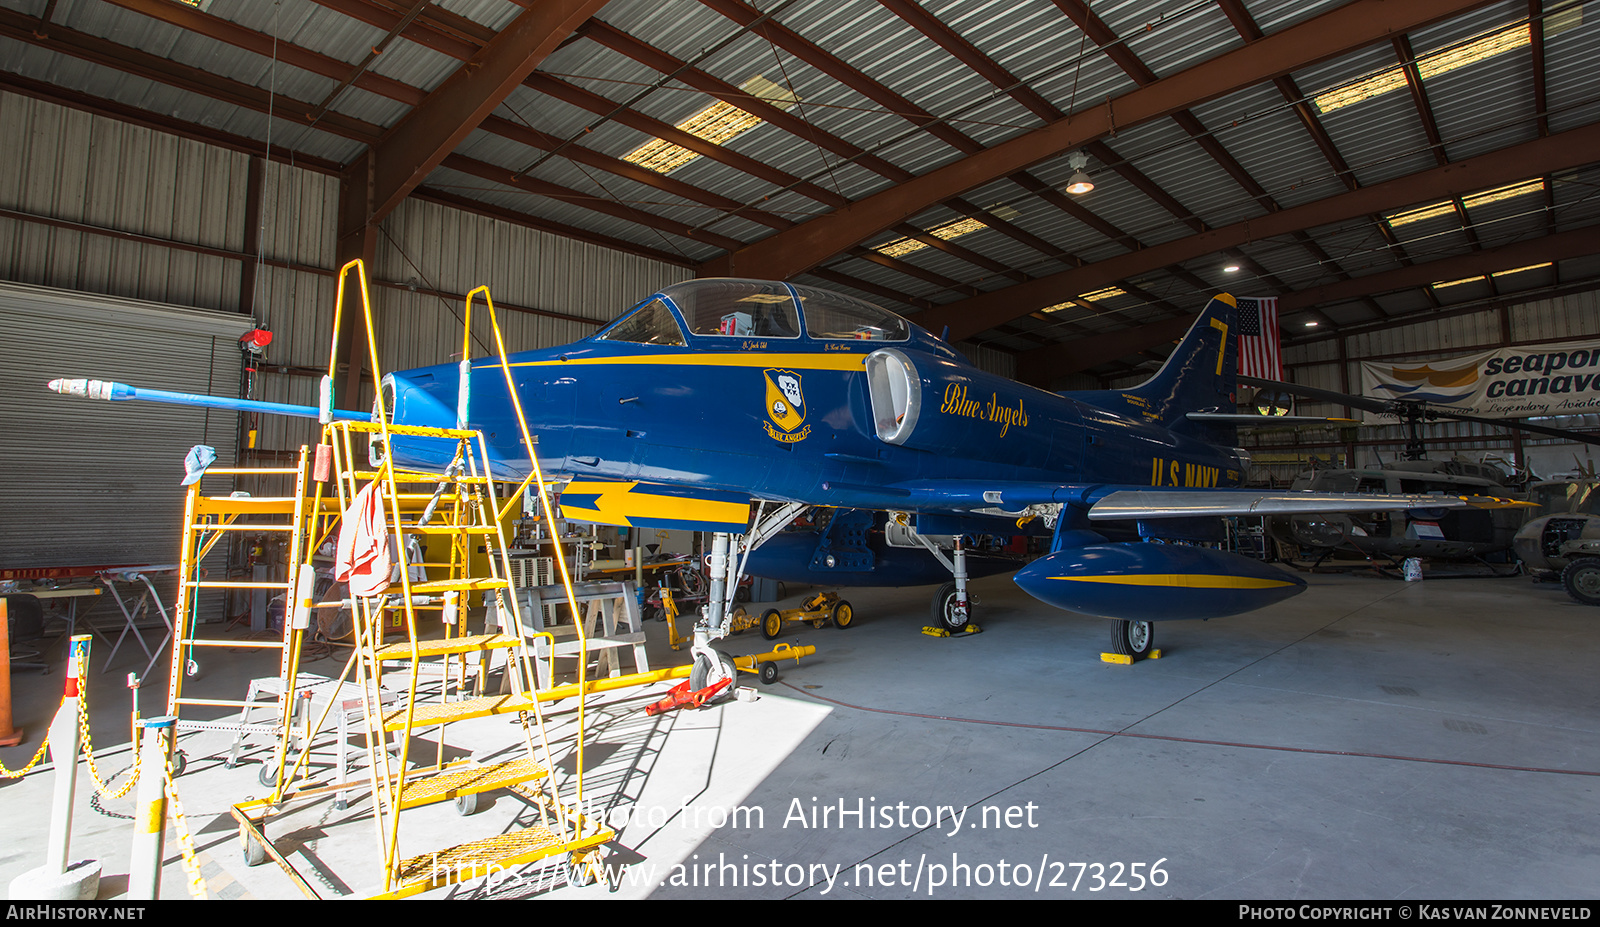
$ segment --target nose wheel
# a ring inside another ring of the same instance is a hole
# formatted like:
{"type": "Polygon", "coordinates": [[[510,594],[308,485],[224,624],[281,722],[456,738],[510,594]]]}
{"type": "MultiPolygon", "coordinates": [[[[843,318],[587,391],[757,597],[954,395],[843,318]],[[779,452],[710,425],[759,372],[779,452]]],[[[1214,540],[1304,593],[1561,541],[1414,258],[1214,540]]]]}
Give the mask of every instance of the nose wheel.
{"type": "Polygon", "coordinates": [[[727,679],[731,684],[718,695],[719,700],[732,690],[732,681],[736,679],[737,669],[731,656],[719,650],[714,652],[717,658],[715,663],[697,654],[690,676],[690,690],[698,691],[727,679]]]}

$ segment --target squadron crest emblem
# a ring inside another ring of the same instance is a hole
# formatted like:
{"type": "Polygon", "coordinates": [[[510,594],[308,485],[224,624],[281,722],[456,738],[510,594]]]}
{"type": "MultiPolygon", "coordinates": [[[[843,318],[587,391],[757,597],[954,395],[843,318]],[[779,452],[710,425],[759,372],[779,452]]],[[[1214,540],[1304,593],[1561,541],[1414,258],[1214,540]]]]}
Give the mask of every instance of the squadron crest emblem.
{"type": "Polygon", "coordinates": [[[768,369],[764,371],[765,381],[765,410],[769,421],[762,423],[769,436],[782,443],[793,443],[803,440],[809,435],[810,427],[806,422],[806,410],[800,375],[792,371],[779,369],[768,369]]]}

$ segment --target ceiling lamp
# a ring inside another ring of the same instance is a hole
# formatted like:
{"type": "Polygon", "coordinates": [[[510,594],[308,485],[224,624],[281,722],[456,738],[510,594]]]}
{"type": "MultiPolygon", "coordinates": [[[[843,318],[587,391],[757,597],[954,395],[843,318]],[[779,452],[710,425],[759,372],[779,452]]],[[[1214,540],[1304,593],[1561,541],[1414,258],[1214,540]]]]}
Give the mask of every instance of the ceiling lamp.
{"type": "Polygon", "coordinates": [[[1094,190],[1094,184],[1084,170],[1088,162],[1088,157],[1086,153],[1079,151],[1068,156],[1068,164],[1074,170],[1064,191],[1073,195],[1082,195],[1094,190]]]}

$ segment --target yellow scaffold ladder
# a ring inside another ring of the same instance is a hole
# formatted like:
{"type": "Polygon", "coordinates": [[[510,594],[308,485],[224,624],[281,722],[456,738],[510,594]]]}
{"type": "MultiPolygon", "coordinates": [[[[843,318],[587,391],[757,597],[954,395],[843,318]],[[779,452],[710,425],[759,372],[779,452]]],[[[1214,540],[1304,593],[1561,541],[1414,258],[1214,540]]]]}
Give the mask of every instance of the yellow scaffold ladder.
{"type": "MultiPolygon", "coordinates": [[[[331,447],[339,501],[348,530],[357,494],[375,482],[386,530],[397,537],[392,549],[400,578],[379,594],[353,597],[356,620],[355,682],[361,689],[367,736],[368,771],[383,868],[382,887],[373,897],[396,898],[482,877],[544,858],[567,855],[573,872],[598,873],[596,849],[615,835],[585,818],[565,798],[555,775],[543,710],[533,690],[537,678],[510,583],[511,568],[486,438],[477,430],[395,425],[381,401],[371,422],[328,422],[322,440],[331,447]],[[511,787],[539,810],[539,823],[451,848],[402,846],[401,818],[406,809],[452,800],[467,814],[479,792],[511,787]],[[519,716],[523,756],[491,764],[444,760],[445,724],[507,713],[519,716]],[[433,765],[409,768],[411,739],[423,728],[437,731],[437,756],[433,765]],[[499,625],[483,634],[467,634],[468,609],[480,595],[499,625]],[[432,471],[399,468],[395,461],[397,440],[443,467],[432,471]],[[492,652],[505,654],[502,694],[485,695],[485,679],[492,652]],[[413,578],[409,539],[428,542],[427,579],[413,578]],[[481,547],[487,554],[485,572],[474,575],[472,552],[481,547]],[[385,644],[384,632],[398,618],[402,639],[385,644]],[[467,654],[479,655],[478,672],[468,677],[467,654]],[[386,677],[403,676],[403,684],[384,687],[386,677]],[[425,693],[424,676],[440,680],[425,693]]],[[[364,271],[358,260],[342,268],[333,344],[344,312],[345,278],[353,269],[358,279],[373,379],[382,382],[364,271]]]]}
{"type": "MultiPolygon", "coordinates": [[[[172,645],[166,713],[177,718],[177,730],[219,730],[264,735],[287,745],[302,635],[295,628],[293,603],[302,572],[311,569],[306,555],[316,502],[307,492],[309,478],[307,449],[302,446],[295,468],[207,468],[205,477],[255,478],[252,485],[259,486],[266,479],[294,478],[294,495],[277,497],[252,496],[241,492],[223,496],[201,494],[202,479],[190,484],[186,495],[174,640],[172,645]],[[263,706],[251,700],[197,697],[183,694],[184,681],[197,669],[197,650],[210,647],[275,649],[280,651],[280,680],[276,711],[271,722],[245,723],[244,710],[263,706]],[[242,590],[269,600],[281,594],[285,603],[281,640],[249,640],[201,637],[197,608],[201,595],[208,590],[242,590]],[[207,577],[200,564],[218,541],[241,534],[283,533],[289,557],[287,575],[283,581],[207,577]],[[185,710],[224,707],[241,709],[240,721],[185,719],[185,710]]],[[[277,767],[281,770],[284,748],[279,746],[277,767]]]]}

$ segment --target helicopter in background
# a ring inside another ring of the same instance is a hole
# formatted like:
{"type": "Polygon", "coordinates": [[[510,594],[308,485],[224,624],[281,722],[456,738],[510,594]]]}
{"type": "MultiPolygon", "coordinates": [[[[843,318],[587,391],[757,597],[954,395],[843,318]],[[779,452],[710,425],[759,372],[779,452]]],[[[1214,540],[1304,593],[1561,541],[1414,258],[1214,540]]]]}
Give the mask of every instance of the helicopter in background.
{"type": "MultiPolygon", "coordinates": [[[[1590,444],[1600,444],[1600,437],[1513,419],[1490,419],[1441,409],[1420,400],[1380,400],[1291,383],[1240,377],[1240,383],[1257,387],[1274,398],[1289,394],[1397,417],[1407,430],[1404,458],[1375,468],[1314,469],[1297,475],[1291,490],[1382,494],[1409,493],[1447,497],[1470,495],[1502,498],[1512,494],[1515,480],[1495,465],[1464,460],[1425,460],[1421,425],[1437,419],[1468,421],[1590,444]]],[[[1522,502],[1457,509],[1419,509],[1403,512],[1388,512],[1284,515],[1266,519],[1266,530],[1276,541],[1312,554],[1317,565],[1340,549],[1355,549],[1370,559],[1381,557],[1397,562],[1410,557],[1456,560],[1480,559],[1511,547],[1532,506],[1522,502]]]]}
{"type": "Polygon", "coordinates": [[[1534,515],[1515,535],[1512,548],[1536,581],[1560,581],[1572,599],[1586,605],[1600,606],[1600,510],[1600,484],[1592,465],[1584,467],[1580,462],[1577,479],[1540,481],[1529,488],[1529,501],[1539,506],[1534,515]]]}
{"type": "MultiPolygon", "coordinates": [[[[1382,557],[1397,561],[1412,557],[1458,560],[1477,559],[1509,548],[1525,516],[1521,508],[1509,506],[1503,508],[1421,509],[1402,513],[1384,512],[1278,516],[1267,519],[1265,528],[1276,541],[1315,552],[1317,565],[1338,550],[1354,548],[1369,558],[1382,557]]],[[[1464,461],[1397,460],[1378,468],[1310,470],[1296,476],[1290,490],[1384,494],[1399,493],[1449,496],[1507,496],[1512,491],[1502,484],[1503,474],[1495,466],[1464,461]]]]}

